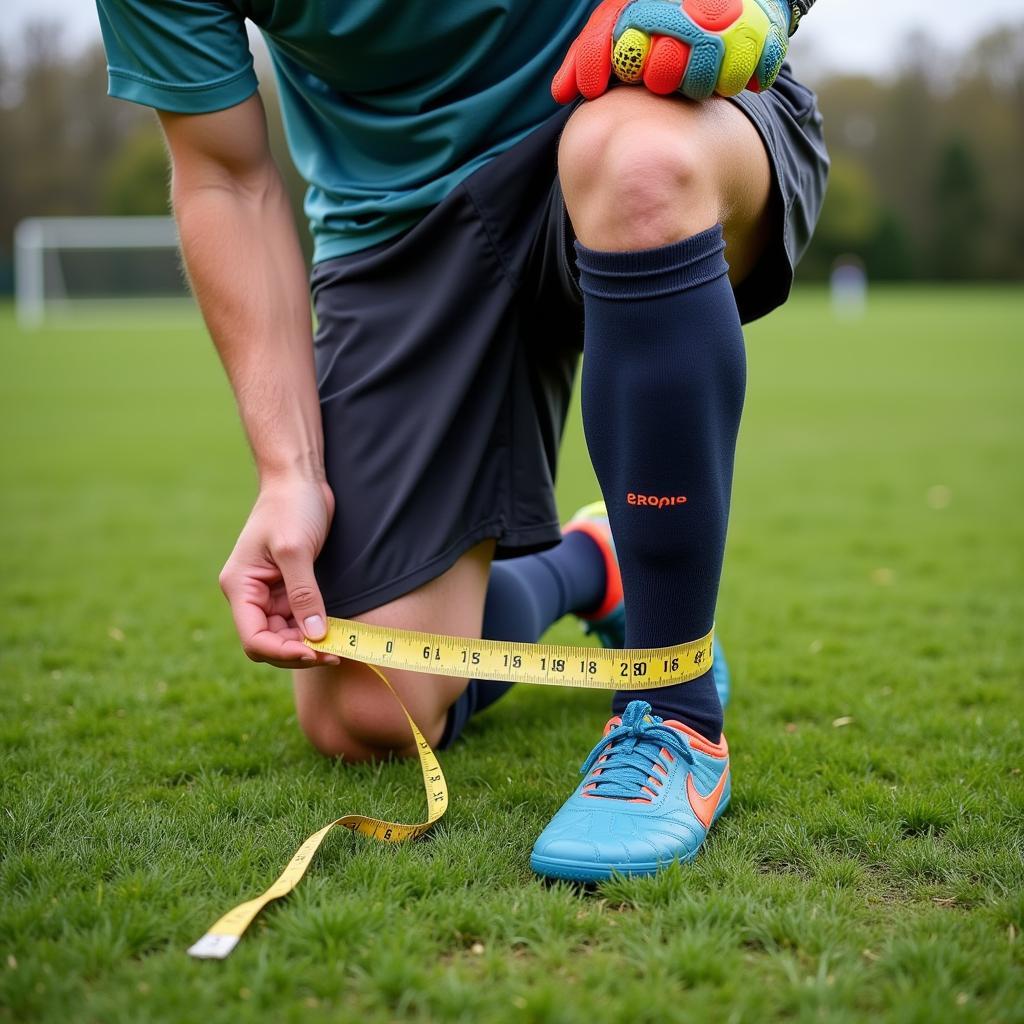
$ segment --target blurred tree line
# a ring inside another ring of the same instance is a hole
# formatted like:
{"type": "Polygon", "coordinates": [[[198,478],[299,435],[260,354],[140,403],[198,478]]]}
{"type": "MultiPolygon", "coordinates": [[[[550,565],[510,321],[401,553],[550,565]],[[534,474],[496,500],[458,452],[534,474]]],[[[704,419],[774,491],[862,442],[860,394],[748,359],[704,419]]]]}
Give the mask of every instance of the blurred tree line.
{"type": "MultiPolygon", "coordinates": [[[[135,104],[108,99],[105,55],[99,43],[69,57],[58,22],[41,21],[28,26],[16,46],[0,52],[0,295],[11,292],[13,283],[13,231],[19,220],[29,216],[85,215],[148,215],[169,213],[168,162],[160,130],[153,112],[135,104]]],[[[272,146],[289,188],[297,221],[303,225],[302,200],[304,185],[290,161],[277,105],[272,70],[258,66],[272,146]]],[[[299,232],[310,255],[313,249],[307,230],[299,232]]]]}
{"type": "MultiPolygon", "coordinates": [[[[829,192],[817,236],[801,267],[802,279],[824,278],[838,254],[857,254],[875,279],[1024,279],[1024,25],[996,29],[954,62],[932,50],[925,38],[911,38],[902,50],[914,56],[886,80],[857,76],[827,77],[817,83],[833,165],[829,192]]],[[[70,57],[62,43],[59,24],[38,23],[27,28],[17,45],[0,54],[0,292],[11,290],[12,230],[21,218],[33,215],[143,214],[167,213],[167,160],[153,113],[133,105],[107,99],[104,57],[98,44],[70,57]]],[[[288,157],[270,70],[258,65],[274,149],[289,185],[299,222],[303,187],[288,157]]]]}
{"type": "Polygon", "coordinates": [[[871,277],[878,279],[1024,279],[1024,39],[1024,24],[998,29],[981,39],[954,64],[919,35],[909,38],[902,50],[912,56],[890,80],[848,76],[826,78],[817,85],[833,166],[826,203],[813,246],[801,267],[801,277],[823,277],[836,256],[849,252],[862,258],[871,277]]]}

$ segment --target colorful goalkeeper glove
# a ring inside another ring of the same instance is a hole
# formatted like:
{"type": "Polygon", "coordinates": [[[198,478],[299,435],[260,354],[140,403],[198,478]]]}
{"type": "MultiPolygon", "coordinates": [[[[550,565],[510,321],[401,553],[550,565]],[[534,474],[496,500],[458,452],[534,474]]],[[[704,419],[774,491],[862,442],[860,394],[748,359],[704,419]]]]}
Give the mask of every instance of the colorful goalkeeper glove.
{"type": "Polygon", "coordinates": [[[558,103],[569,103],[579,95],[592,100],[607,91],[612,72],[623,82],[642,82],[650,91],[660,94],[680,93],[698,101],[714,95],[734,96],[747,87],[757,92],[773,85],[785,58],[791,26],[791,6],[786,0],[603,0],[573,44],[552,83],[552,94],[558,103]]]}

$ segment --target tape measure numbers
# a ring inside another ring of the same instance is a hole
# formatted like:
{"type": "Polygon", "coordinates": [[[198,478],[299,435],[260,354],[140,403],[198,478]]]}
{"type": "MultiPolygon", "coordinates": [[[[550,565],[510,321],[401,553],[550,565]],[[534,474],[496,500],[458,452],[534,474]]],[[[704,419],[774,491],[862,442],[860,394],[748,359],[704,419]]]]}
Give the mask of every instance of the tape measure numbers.
{"type": "Polygon", "coordinates": [[[342,816],[306,838],[277,880],[262,894],[235,907],[218,920],[187,952],[200,959],[223,959],[229,955],[253,920],[268,903],[290,893],[300,881],[324,839],[338,825],[381,842],[401,842],[423,835],[446,811],[449,800],[447,785],[440,763],[382,669],[387,668],[466,678],[599,690],[637,690],[663,687],[693,680],[706,672],[713,663],[713,630],[700,639],[665,648],[641,649],[611,649],[564,645],[542,645],[463,638],[385,627],[330,617],[324,641],[306,641],[310,648],[367,664],[400,705],[413,735],[422,773],[427,806],[426,820],[415,824],[391,822],[356,814],[342,816]]]}
{"type": "Polygon", "coordinates": [[[696,641],[661,649],[633,649],[623,650],[563,645],[544,645],[464,638],[404,630],[339,619],[329,619],[328,632],[323,642],[306,641],[310,648],[381,667],[457,677],[530,684],[592,689],[633,690],[662,687],[691,680],[706,672],[712,657],[712,633],[696,641]]]}

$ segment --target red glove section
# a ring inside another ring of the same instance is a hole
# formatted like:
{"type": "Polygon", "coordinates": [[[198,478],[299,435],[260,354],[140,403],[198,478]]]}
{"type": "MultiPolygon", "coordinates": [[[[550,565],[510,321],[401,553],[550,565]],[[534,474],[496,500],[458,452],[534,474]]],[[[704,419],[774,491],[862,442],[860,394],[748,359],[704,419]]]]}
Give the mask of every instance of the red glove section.
{"type": "Polygon", "coordinates": [[[653,36],[651,50],[644,70],[643,81],[648,90],[658,95],[668,95],[674,93],[680,88],[690,56],[691,48],[680,40],[667,36],[653,36]]]}
{"type": "MultiPolygon", "coordinates": [[[[607,90],[612,74],[613,31],[620,15],[632,0],[604,0],[594,11],[582,31],[573,42],[552,82],[552,95],[558,104],[568,104],[581,95],[588,100],[597,98],[607,90]]],[[[667,95],[678,91],[690,57],[690,47],[678,40],[668,36],[654,36],[643,76],[644,85],[653,93],[667,95]]]]}
{"type": "Polygon", "coordinates": [[[588,99],[595,99],[607,90],[612,71],[612,34],[619,15],[631,0],[604,0],[594,11],[583,29],[571,45],[559,70],[552,81],[552,95],[559,104],[569,104],[580,95],[588,99]]]}
{"type": "MultiPolygon", "coordinates": [[[[559,70],[552,81],[552,95],[559,104],[570,103],[580,96],[590,100],[600,97],[608,88],[613,74],[612,56],[614,44],[613,32],[620,16],[633,0],[603,0],[593,12],[583,29],[571,45],[559,70]]],[[[669,35],[652,34],[650,38],[650,50],[644,63],[642,80],[648,90],[658,95],[668,95],[680,91],[692,52],[689,44],[669,35]]],[[[744,0],[678,0],[679,7],[696,27],[710,33],[719,33],[729,28],[744,12],[744,0]]],[[[746,88],[760,91],[756,74],[746,88]]]]}

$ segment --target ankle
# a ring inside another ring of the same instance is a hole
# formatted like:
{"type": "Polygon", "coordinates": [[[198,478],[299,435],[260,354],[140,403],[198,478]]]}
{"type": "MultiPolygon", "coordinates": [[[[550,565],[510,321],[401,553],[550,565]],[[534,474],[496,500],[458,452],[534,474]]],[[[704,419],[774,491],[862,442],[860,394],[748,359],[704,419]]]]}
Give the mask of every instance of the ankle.
{"type": "Polygon", "coordinates": [[[651,704],[652,714],[666,720],[677,721],[693,730],[710,743],[716,745],[721,741],[724,719],[724,714],[711,669],[701,676],[687,683],[637,693],[617,692],[613,701],[613,713],[619,715],[631,700],[642,699],[651,704]]]}

